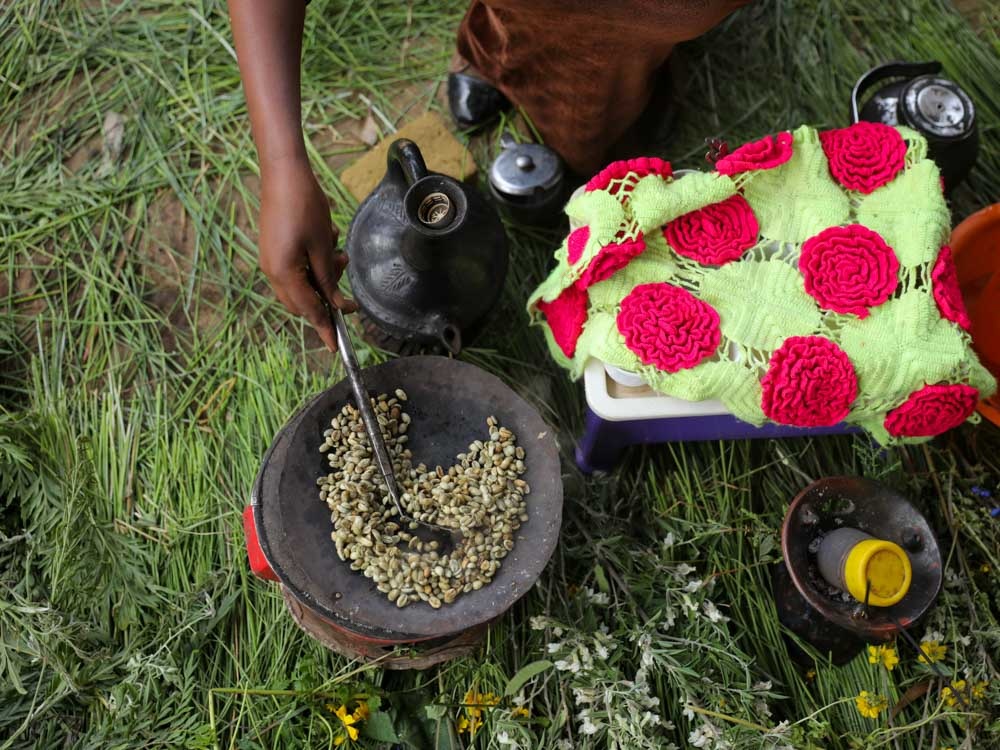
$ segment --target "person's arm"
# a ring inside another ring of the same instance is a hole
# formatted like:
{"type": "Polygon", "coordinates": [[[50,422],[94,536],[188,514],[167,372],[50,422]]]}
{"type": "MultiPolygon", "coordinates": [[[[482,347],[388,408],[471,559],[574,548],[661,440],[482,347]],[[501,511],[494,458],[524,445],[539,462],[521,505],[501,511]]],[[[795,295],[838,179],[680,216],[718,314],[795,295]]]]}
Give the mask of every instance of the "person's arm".
{"type": "Polygon", "coordinates": [[[332,305],[350,312],[357,307],[342,295],[336,285],[348,260],[344,254],[335,252],[338,233],[331,223],[329,204],[310,167],[301,126],[300,85],[300,63],[305,3],[294,0],[228,0],[232,29],[261,172],[261,201],[259,245],[259,262],[281,302],[292,312],[307,318],[330,350],[336,350],[336,335],[320,294],[332,305]]]}

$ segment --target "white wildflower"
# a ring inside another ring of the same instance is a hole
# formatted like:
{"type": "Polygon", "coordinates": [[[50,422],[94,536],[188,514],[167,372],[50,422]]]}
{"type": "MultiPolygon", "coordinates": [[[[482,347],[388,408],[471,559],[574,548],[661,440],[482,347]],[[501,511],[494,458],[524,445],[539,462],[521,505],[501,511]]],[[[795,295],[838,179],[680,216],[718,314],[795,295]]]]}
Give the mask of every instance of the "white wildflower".
{"type": "Polygon", "coordinates": [[[661,723],[661,719],[659,715],[655,714],[650,711],[646,711],[643,715],[641,722],[643,725],[648,724],[655,726],[659,725],[661,723]]]}
{"type": "Polygon", "coordinates": [[[512,704],[517,707],[522,707],[526,704],[526,699],[522,692],[512,698],[512,704]]]}
{"type": "Polygon", "coordinates": [[[714,623],[726,622],[730,619],[723,615],[713,602],[709,601],[705,601],[703,604],[703,610],[706,616],[714,623]]]}
{"type": "Polygon", "coordinates": [[[547,651],[549,654],[553,654],[557,652],[565,645],[561,642],[553,642],[548,644],[547,645],[547,651]]]}
{"type": "Polygon", "coordinates": [[[682,603],[685,609],[692,613],[697,613],[698,609],[698,604],[692,600],[690,596],[686,594],[682,594],[682,603]]]}
{"type": "Polygon", "coordinates": [[[547,627],[549,622],[547,618],[540,616],[534,616],[529,619],[529,623],[532,630],[543,630],[547,627]]]}
{"type": "Polygon", "coordinates": [[[692,746],[698,748],[711,748],[716,747],[716,740],[720,738],[720,732],[715,726],[705,721],[702,725],[691,732],[688,739],[692,746]]]}
{"type": "Polygon", "coordinates": [[[574,750],[573,746],[569,740],[561,739],[556,742],[555,749],[558,750],[574,750]]]}
{"type": "Polygon", "coordinates": [[[702,580],[695,579],[688,582],[684,588],[684,591],[690,593],[694,593],[701,589],[704,584],[702,580]]]}
{"type": "Polygon", "coordinates": [[[927,631],[923,637],[921,638],[921,642],[936,641],[940,643],[945,641],[943,634],[939,631],[927,631]]]}
{"type": "Polygon", "coordinates": [[[607,647],[602,644],[598,643],[595,647],[595,651],[600,659],[605,660],[609,657],[610,653],[607,647]]]}
{"type": "Polygon", "coordinates": [[[756,683],[751,687],[753,691],[770,691],[772,687],[772,683],[769,679],[764,681],[760,681],[756,683]]]}
{"type": "Polygon", "coordinates": [[[695,713],[692,709],[691,705],[686,703],[682,712],[686,719],[693,721],[695,717],[695,713]]]}
{"type": "Polygon", "coordinates": [[[966,647],[970,646],[972,642],[971,637],[967,636],[959,636],[956,640],[962,645],[966,647]]]}
{"type": "Polygon", "coordinates": [[[674,545],[675,541],[675,537],[672,532],[668,532],[666,536],[663,541],[663,549],[666,550],[670,548],[674,545]]]}
{"type": "Polygon", "coordinates": [[[678,575],[685,577],[696,571],[696,568],[686,563],[681,563],[675,569],[678,575]]]}
{"type": "Polygon", "coordinates": [[[676,610],[669,605],[664,608],[663,612],[664,620],[662,624],[662,630],[669,631],[675,625],[676,619],[676,610]]]}
{"type": "Polygon", "coordinates": [[[569,661],[561,660],[557,661],[554,666],[559,670],[564,671],[568,671],[575,674],[580,672],[581,668],[580,660],[574,655],[569,661]]]}
{"type": "Polygon", "coordinates": [[[783,736],[789,733],[790,729],[790,724],[788,720],[783,720],[772,729],[770,730],[769,734],[777,736],[783,736]]]}
{"type": "Polygon", "coordinates": [[[608,594],[603,592],[596,592],[589,587],[585,587],[583,591],[586,598],[592,603],[599,606],[607,606],[610,602],[608,594]]]}
{"type": "Polygon", "coordinates": [[[772,716],[772,712],[765,700],[756,700],[754,706],[755,710],[758,714],[769,718],[772,716]]]}

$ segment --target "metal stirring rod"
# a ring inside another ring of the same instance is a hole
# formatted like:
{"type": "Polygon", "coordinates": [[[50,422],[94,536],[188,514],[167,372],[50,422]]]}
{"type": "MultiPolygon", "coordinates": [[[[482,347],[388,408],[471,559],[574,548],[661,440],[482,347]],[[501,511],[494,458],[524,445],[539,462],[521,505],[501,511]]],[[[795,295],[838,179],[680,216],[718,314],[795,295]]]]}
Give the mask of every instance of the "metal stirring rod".
{"type": "Polygon", "coordinates": [[[343,313],[338,307],[331,311],[336,331],[338,348],[360,413],[370,442],[372,446],[374,457],[400,519],[407,522],[413,520],[405,513],[401,504],[392,464],[375,414],[372,408],[369,395],[362,378],[361,372],[343,313]]]}

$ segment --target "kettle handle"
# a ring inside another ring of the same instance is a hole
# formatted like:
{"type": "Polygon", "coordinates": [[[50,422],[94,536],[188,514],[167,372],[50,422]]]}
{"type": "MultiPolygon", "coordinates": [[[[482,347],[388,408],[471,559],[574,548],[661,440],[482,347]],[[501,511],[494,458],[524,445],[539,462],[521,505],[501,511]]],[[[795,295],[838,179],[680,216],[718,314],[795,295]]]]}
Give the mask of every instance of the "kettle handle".
{"type": "Polygon", "coordinates": [[[387,154],[387,167],[389,172],[395,172],[397,176],[401,176],[404,184],[408,187],[429,174],[423,157],[418,147],[413,141],[406,139],[398,139],[391,144],[387,154]]]}
{"type": "Polygon", "coordinates": [[[860,97],[871,85],[885,78],[894,77],[925,75],[939,73],[943,65],[937,61],[931,61],[920,63],[912,63],[901,61],[893,61],[873,68],[860,77],[853,88],[851,98],[851,112],[852,124],[860,121],[860,97]]]}
{"type": "Polygon", "coordinates": [[[441,318],[434,322],[437,331],[438,340],[446,352],[452,356],[456,356],[461,352],[463,343],[460,328],[448,318],[441,318]]]}

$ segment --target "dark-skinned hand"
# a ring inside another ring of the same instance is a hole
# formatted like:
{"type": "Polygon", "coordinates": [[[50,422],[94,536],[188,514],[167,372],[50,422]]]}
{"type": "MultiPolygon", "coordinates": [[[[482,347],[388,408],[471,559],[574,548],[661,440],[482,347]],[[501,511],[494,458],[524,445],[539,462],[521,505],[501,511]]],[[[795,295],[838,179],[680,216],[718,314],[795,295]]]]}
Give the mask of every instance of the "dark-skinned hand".
{"type": "Polygon", "coordinates": [[[259,261],[278,298],[289,311],[306,319],[317,332],[330,351],[337,351],[336,336],[330,316],[330,307],[340,308],[346,313],[356,311],[357,305],[338,290],[338,282],[347,264],[347,255],[337,250],[338,232],[331,222],[329,202],[305,158],[289,158],[262,165],[262,185],[259,244],[259,261]]]}

